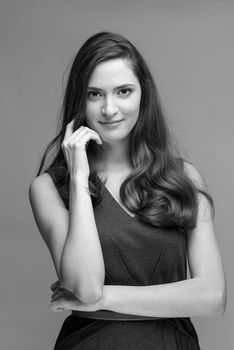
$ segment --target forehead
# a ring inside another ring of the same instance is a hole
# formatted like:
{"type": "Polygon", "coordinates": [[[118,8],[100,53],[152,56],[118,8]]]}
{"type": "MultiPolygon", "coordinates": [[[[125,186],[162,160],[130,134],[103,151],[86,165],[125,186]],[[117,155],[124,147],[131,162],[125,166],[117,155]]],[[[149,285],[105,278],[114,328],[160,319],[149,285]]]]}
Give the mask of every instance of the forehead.
{"type": "Polygon", "coordinates": [[[103,87],[123,85],[132,83],[135,84],[139,83],[137,77],[133,71],[131,64],[127,59],[120,58],[118,59],[108,60],[97,65],[91,75],[89,81],[88,86],[93,86],[101,88],[103,87]]]}

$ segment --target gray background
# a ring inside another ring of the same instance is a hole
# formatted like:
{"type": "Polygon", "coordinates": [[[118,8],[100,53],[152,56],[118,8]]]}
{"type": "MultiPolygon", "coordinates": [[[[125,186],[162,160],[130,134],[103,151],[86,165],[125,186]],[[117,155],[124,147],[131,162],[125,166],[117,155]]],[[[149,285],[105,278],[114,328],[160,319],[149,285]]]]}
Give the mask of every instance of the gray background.
{"type": "Polygon", "coordinates": [[[227,311],[223,317],[209,318],[192,318],[199,335],[202,350],[231,349],[233,344],[233,275],[232,265],[233,249],[233,183],[232,179],[233,163],[233,100],[234,78],[233,70],[234,54],[234,1],[190,1],[186,0],[142,1],[104,1],[17,0],[13,1],[1,0],[0,5],[1,91],[1,119],[0,137],[1,157],[1,173],[0,192],[1,196],[0,275],[1,290],[0,345],[3,350],[52,349],[63,320],[70,313],[53,313],[48,306],[51,295],[49,285],[56,280],[56,274],[48,251],[35,225],[28,199],[28,187],[33,178],[46,145],[55,136],[57,115],[61,104],[63,75],[81,44],[92,34],[101,30],[116,31],[128,37],[143,54],[154,75],[169,119],[184,155],[199,167],[215,200],[216,208],[215,226],[226,270],[229,292],[227,311]]]}

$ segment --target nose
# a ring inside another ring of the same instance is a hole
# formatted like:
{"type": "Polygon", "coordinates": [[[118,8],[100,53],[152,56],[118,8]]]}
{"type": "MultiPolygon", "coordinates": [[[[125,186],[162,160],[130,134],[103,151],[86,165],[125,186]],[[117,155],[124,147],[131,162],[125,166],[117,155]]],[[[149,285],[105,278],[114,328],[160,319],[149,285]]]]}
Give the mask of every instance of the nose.
{"type": "Polygon", "coordinates": [[[106,97],[105,102],[106,103],[102,106],[101,111],[104,116],[111,117],[115,115],[118,111],[118,107],[115,102],[113,97],[109,96],[110,97],[106,97]]]}

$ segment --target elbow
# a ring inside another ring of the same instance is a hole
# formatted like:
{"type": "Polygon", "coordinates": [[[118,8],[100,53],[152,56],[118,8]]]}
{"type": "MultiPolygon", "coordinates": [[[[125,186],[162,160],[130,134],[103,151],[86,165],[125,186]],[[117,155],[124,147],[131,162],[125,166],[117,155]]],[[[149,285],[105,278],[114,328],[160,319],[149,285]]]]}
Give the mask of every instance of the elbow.
{"type": "Polygon", "coordinates": [[[221,316],[225,314],[227,301],[226,289],[220,291],[216,291],[216,293],[213,293],[212,299],[211,296],[209,301],[211,306],[210,309],[210,316],[221,316]]]}
{"type": "Polygon", "coordinates": [[[217,316],[221,316],[225,314],[226,310],[227,299],[226,290],[225,290],[221,292],[217,295],[216,302],[217,316]]]}
{"type": "Polygon", "coordinates": [[[98,285],[98,287],[96,284],[91,286],[91,285],[87,287],[81,287],[73,283],[74,284],[69,283],[69,281],[61,280],[62,288],[69,290],[80,302],[85,303],[94,303],[99,301],[102,297],[102,287],[98,285]]]}
{"type": "Polygon", "coordinates": [[[210,316],[215,317],[224,315],[226,311],[227,297],[227,289],[225,280],[221,281],[216,281],[214,282],[210,280],[204,279],[199,279],[199,291],[197,296],[197,300],[199,304],[197,316],[210,316]]]}
{"type": "Polygon", "coordinates": [[[74,290],[74,293],[79,300],[83,303],[94,303],[99,301],[102,297],[102,288],[98,287],[94,287],[96,288],[91,288],[87,291],[88,290],[74,290]]]}

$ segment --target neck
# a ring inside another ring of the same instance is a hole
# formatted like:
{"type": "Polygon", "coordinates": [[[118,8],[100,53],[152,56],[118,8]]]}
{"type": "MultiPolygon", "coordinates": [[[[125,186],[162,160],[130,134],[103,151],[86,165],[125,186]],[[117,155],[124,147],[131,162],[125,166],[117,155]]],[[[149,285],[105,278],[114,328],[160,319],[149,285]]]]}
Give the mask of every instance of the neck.
{"type": "Polygon", "coordinates": [[[100,160],[102,165],[101,166],[103,172],[112,173],[119,174],[117,173],[122,173],[130,168],[130,162],[128,154],[128,144],[127,146],[125,142],[119,142],[114,144],[104,142],[101,146],[102,150],[102,155],[100,160]]]}

